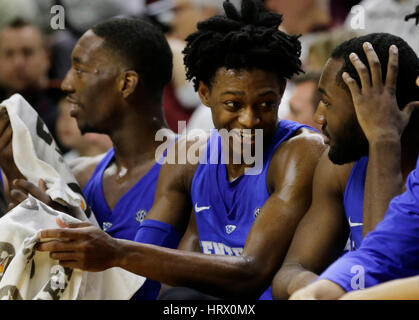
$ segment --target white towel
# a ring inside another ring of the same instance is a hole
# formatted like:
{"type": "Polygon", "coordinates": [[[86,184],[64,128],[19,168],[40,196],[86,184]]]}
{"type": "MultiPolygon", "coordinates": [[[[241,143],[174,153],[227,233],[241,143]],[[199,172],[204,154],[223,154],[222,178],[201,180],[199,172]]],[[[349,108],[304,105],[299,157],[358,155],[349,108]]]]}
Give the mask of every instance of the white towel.
{"type": "Polygon", "coordinates": [[[0,108],[5,107],[9,116],[13,133],[12,144],[15,162],[17,167],[27,180],[37,185],[40,178],[45,180],[48,188],[47,193],[54,200],[71,207],[75,218],[55,210],[31,196],[0,219],[0,299],[129,299],[143,285],[145,278],[119,268],[112,268],[102,272],[86,272],[76,269],[65,269],[58,265],[58,261],[52,260],[47,253],[34,250],[34,246],[38,240],[36,235],[41,229],[58,228],[55,218],[60,217],[66,221],[89,221],[97,226],[97,222],[86,203],[77,182],[65,163],[57,146],[45,125],[36,112],[22,96],[16,94],[0,104],[0,108]]]}

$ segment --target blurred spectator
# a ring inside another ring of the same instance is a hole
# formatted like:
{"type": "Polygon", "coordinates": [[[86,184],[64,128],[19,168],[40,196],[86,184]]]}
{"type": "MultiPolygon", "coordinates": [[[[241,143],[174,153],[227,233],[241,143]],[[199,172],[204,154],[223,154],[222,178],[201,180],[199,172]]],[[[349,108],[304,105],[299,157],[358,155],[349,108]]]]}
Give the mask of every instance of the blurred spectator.
{"type": "Polygon", "coordinates": [[[70,150],[64,154],[64,160],[68,163],[79,157],[86,156],[92,157],[104,153],[112,147],[112,143],[110,139],[107,135],[94,133],[87,133],[82,135],[77,125],[77,121],[70,116],[70,107],[65,98],[62,98],[59,103],[59,113],[56,125],[57,137],[62,146],[70,150]]]}
{"type": "Polygon", "coordinates": [[[32,0],[0,0],[0,30],[4,28],[12,22],[18,18],[36,24],[40,23],[39,13],[39,9],[36,1],[32,0]]]}
{"type": "Polygon", "coordinates": [[[321,131],[321,126],[313,121],[313,116],[320,101],[321,97],[317,89],[320,78],[320,72],[311,72],[299,75],[293,79],[294,87],[289,100],[289,106],[290,112],[286,118],[293,121],[308,125],[320,131],[321,131]]]}
{"type": "Polygon", "coordinates": [[[186,72],[183,60],[183,56],[182,52],[185,46],[184,42],[175,38],[169,37],[167,38],[173,54],[173,72],[172,81],[165,88],[163,96],[163,109],[166,122],[169,128],[176,133],[178,133],[178,122],[183,121],[188,122],[192,114],[200,103],[199,95],[194,90],[193,86],[186,78],[186,72]]]}
{"type": "Polygon", "coordinates": [[[330,3],[330,10],[332,18],[332,25],[334,26],[338,26],[342,25],[345,21],[347,17],[348,14],[353,6],[359,4],[360,0],[331,0],[330,3]]]}
{"type": "Polygon", "coordinates": [[[284,30],[286,33],[295,34],[307,34],[312,32],[330,27],[331,22],[330,7],[330,0],[265,0],[265,5],[269,10],[283,14],[283,22],[280,28],[284,30]]]}
{"type": "Polygon", "coordinates": [[[345,26],[349,29],[360,28],[359,30],[364,34],[378,32],[386,32],[403,38],[413,49],[419,55],[419,37],[417,31],[417,27],[413,19],[407,22],[404,19],[405,16],[410,14],[415,11],[415,7],[419,4],[418,1],[412,0],[364,0],[359,3],[358,10],[353,10],[348,16],[345,22],[345,26]]]}
{"type": "Polygon", "coordinates": [[[62,80],[70,67],[71,57],[72,50],[80,36],[91,27],[98,22],[116,16],[140,16],[145,10],[145,4],[144,0],[126,0],[122,1],[116,0],[101,0],[100,4],[96,1],[68,0],[37,0],[39,11],[43,13],[43,26],[46,30],[50,30],[49,21],[51,17],[50,10],[53,5],[62,5],[65,9],[65,30],[56,30],[51,36],[51,65],[50,77],[56,79],[62,80]]]}
{"type": "Polygon", "coordinates": [[[353,30],[349,30],[343,27],[339,27],[325,32],[317,33],[314,37],[309,47],[308,53],[308,57],[304,64],[303,69],[308,71],[312,70],[317,71],[322,70],[326,62],[330,56],[333,49],[343,42],[350,39],[361,35],[360,31],[353,30]]]}
{"type": "MultiPolygon", "coordinates": [[[[192,84],[186,80],[186,72],[183,61],[183,56],[182,52],[185,46],[184,39],[190,34],[196,31],[198,21],[204,20],[216,14],[223,13],[222,0],[162,0],[158,1],[148,0],[147,14],[158,16],[157,19],[162,25],[167,24],[167,37],[173,53],[173,78],[171,83],[166,87],[163,97],[163,105],[165,117],[168,127],[178,134],[179,124],[180,120],[188,123],[195,110],[201,103],[198,95],[194,90],[192,84]]],[[[238,1],[233,0],[233,3],[238,1]]]]}
{"type": "Polygon", "coordinates": [[[174,0],[174,16],[171,24],[172,30],[172,35],[177,38],[183,40],[190,34],[197,30],[197,23],[200,21],[205,20],[212,16],[216,14],[224,14],[222,3],[224,2],[221,0],[174,0]]]}
{"type": "Polygon", "coordinates": [[[50,64],[46,47],[43,35],[37,26],[18,18],[13,21],[0,31],[0,102],[16,93],[21,94],[33,107],[44,121],[51,132],[55,137],[55,122],[57,115],[57,101],[60,90],[53,87],[48,78],[48,72],[50,64]]]}

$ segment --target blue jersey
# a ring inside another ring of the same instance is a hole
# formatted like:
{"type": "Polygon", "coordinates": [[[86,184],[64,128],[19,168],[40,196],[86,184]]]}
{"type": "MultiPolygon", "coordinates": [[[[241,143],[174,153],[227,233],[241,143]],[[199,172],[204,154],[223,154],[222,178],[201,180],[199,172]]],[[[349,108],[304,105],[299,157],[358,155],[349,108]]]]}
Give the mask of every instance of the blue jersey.
{"type": "Polygon", "coordinates": [[[364,188],[368,163],[368,157],[366,156],[355,162],[347,182],[344,195],[344,204],[345,212],[350,228],[350,247],[351,251],[355,250],[360,247],[363,237],[362,232],[363,234],[363,210],[364,192],[364,188]]]}
{"type": "Polygon", "coordinates": [[[406,192],[394,198],[391,202],[384,218],[377,226],[375,230],[369,233],[364,239],[360,248],[356,251],[348,253],[333,264],[318,278],[327,279],[338,284],[347,291],[374,286],[380,283],[400,278],[415,276],[419,274],[419,157],[416,169],[409,174],[406,184],[406,192]]]}
{"type": "MultiPolygon", "coordinates": [[[[125,239],[134,241],[136,235],[141,223],[153,204],[155,191],[161,166],[159,161],[126,193],[121,197],[111,211],[104,197],[102,185],[104,171],[107,168],[114,157],[114,150],[111,148],[97,166],[90,179],[83,190],[87,202],[93,211],[100,227],[111,236],[115,238],[125,239]]],[[[147,279],[139,291],[135,294],[134,299],[145,299],[149,300],[156,299],[160,289],[160,283],[147,279]]]]}
{"type": "MultiPolygon", "coordinates": [[[[266,183],[266,176],[271,159],[276,149],[281,143],[294,135],[296,131],[305,126],[295,122],[284,120],[280,120],[274,138],[264,153],[262,173],[255,175],[242,175],[232,182],[227,181],[227,173],[221,146],[221,138],[217,130],[213,130],[207,145],[204,161],[199,164],[194,175],[191,188],[191,197],[194,208],[201,249],[202,253],[209,254],[238,256],[242,253],[249,231],[259,212],[270,195],[266,183]],[[217,158],[217,164],[213,164],[217,158]]],[[[272,299],[271,288],[268,288],[260,299],[272,299]]]]}
{"type": "Polygon", "coordinates": [[[152,206],[154,200],[154,196],[161,165],[157,163],[126,193],[121,197],[111,211],[105,199],[102,186],[103,176],[104,172],[114,157],[114,150],[111,148],[97,166],[90,179],[83,190],[87,202],[93,211],[100,227],[110,235],[115,238],[134,240],[136,234],[141,223],[152,206]]]}

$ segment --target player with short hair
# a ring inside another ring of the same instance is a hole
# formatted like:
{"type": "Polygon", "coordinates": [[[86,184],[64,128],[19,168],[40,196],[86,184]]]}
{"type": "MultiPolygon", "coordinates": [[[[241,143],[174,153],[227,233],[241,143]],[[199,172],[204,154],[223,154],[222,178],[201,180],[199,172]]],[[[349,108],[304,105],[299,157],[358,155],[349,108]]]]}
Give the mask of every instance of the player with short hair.
{"type": "MultiPolygon", "coordinates": [[[[201,145],[203,155],[198,163],[167,163],[162,166],[153,207],[144,221],[168,224],[179,234],[183,234],[189,222],[197,229],[197,236],[190,238],[190,248],[197,248],[200,253],[165,248],[111,238],[97,228],[73,224],[70,228],[42,231],[41,237],[70,238],[70,242],[54,241],[40,245],[38,250],[47,251],[64,266],[95,271],[117,266],[170,285],[189,287],[217,297],[248,297],[269,299],[272,276],[281,264],[297,224],[311,203],[312,179],[315,166],[325,148],[321,135],[298,123],[277,119],[277,112],[286,84],[286,79],[301,71],[299,56],[301,47],[297,37],[288,35],[277,29],[283,19],[280,15],[267,12],[259,0],[243,0],[240,14],[228,0],[224,4],[226,16],[215,16],[198,24],[198,31],[188,37],[185,58],[187,77],[193,81],[203,103],[211,108],[213,121],[216,129],[201,145]],[[257,150],[259,146],[262,152],[255,157],[264,158],[259,172],[252,171],[257,161],[246,163],[244,149],[257,150]],[[234,143],[227,146],[221,144],[221,133],[223,129],[229,132],[234,143]],[[263,143],[259,145],[257,130],[263,129],[263,143]],[[231,159],[238,155],[240,161],[234,163],[231,159]],[[237,142],[243,149],[235,149],[237,142]]],[[[194,150],[192,145],[181,140],[176,143],[177,152],[194,150]]],[[[137,238],[142,236],[143,232],[140,227],[137,238]]]]}

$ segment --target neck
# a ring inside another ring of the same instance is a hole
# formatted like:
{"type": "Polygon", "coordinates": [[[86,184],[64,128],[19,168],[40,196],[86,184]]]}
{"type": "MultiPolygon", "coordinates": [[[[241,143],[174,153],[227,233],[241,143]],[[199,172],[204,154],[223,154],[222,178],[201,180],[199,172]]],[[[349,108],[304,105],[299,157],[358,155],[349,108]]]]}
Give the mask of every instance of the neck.
{"type": "Polygon", "coordinates": [[[116,163],[117,167],[123,167],[128,170],[149,161],[155,159],[155,152],[157,148],[162,142],[156,141],[155,137],[158,130],[166,127],[160,106],[151,106],[132,107],[116,128],[115,127],[109,135],[113,143],[116,163]],[[149,110],[156,110],[154,113],[149,110]]]}

